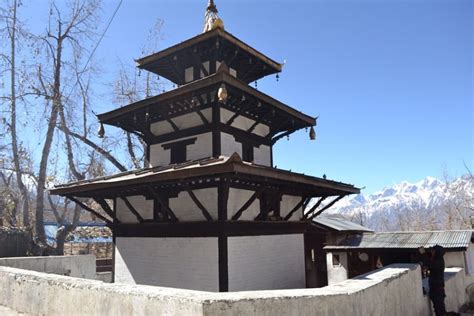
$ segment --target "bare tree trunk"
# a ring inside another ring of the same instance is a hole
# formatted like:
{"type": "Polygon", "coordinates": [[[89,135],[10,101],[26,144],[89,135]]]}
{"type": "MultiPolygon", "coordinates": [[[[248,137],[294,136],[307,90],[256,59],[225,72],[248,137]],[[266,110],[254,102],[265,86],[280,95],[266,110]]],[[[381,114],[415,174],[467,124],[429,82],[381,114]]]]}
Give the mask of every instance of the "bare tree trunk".
{"type": "Polygon", "coordinates": [[[17,0],[14,0],[12,8],[12,23],[9,29],[10,43],[11,52],[10,53],[10,70],[11,80],[10,84],[11,102],[10,113],[11,117],[10,128],[10,132],[12,144],[12,157],[18,188],[21,196],[16,200],[21,204],[21,210],[23,218],[22,222],[25,227],[30,227],[29,210],[29,196],[28,191],[23,181],[22,174],[17,135],[17,114],[16,70],[16,43],[17,21],[17,9],[18,7],[17,0]]]}
{"type": "MultiPolygon", "coordinates": [[[[47,171],[49,155],[50,154],[61,100],[61,93],[60,89],[61,83],[61,63],[63,35],[61,32],[61,24],[59,24],[58,37],[56,38],[57,44],[56,53],[54,77],[53,87],[52,106],[47,129],[46,138],[43,148],[41,158],[38,179],[38,183],[36,205],[36,234],[39,241],[46,244],[46,237],[44,227],[44,199],[47,171]]],[[[41,78],[41,70],[39,75],[41,78]]]]}

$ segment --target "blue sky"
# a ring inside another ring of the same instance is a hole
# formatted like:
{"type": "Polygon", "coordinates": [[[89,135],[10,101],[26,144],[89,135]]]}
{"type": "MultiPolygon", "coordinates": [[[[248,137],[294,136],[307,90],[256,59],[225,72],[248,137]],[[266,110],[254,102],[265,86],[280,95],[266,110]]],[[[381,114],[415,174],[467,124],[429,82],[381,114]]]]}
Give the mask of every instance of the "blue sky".
{"type": "MultiPolygon", "coordinates": [[[[280,1],[216,0],[220,16],[225,22],[226,30],[268,56],[286,64],[278,82],[274,76],[258,81],[258,89],[311,116],[319,116],[316,141],[310,141],[304,130],[293,134],[288,141],[284,138],[274,148],[274,162],[278,167],[304,173],[350,183],[366,188],[363,192],[370,193],[404,180],[415,182],[427,176],[441,177],[445,170],[452,176],[458,176],[465,172],[464,162],[474,171],[473,36],[473,2],[468,0],[424,1],[366,0],[280,1]]],[[[112,93],[109,83],[114,78],[120,60],[125,64],[134,65],[133,59],[138,58],[148,30],[158,18],[164,19],[162,49],[201,33],[206,0],[190,1],[124,0],[95,56],[103,65],[100,92],[104,97],[95,108],[95,112],[104,112],[116,107],[107,95],[112,93]]],[[[106,0],[103,7],[102,29],[120,0],[106,0]]],[[[28,3],[26,9],[31,15],[39,4],[46,5],[48,1],[38,1],[33,5],[28,3]]]]}

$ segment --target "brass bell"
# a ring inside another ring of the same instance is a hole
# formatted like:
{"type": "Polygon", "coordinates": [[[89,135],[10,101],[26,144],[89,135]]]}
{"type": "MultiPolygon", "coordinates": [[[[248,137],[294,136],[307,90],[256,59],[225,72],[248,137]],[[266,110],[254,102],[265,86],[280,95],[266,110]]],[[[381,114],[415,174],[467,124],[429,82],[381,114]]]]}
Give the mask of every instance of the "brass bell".
{"type": "Polygon", "coordinates": [[[221,85],[218,90],[217,94],[218,100],[220,103],[224,103],[226,102],[228,98],[228,93],[225,84],[221,84],[221,85]]]}
{"type": "Polygon", "coordinates": [[[105,129],[102,123],[101,122],[98,130],[98,137],[100,138],[104,138],[105,133],[105,129]]]}
{"type": "Polygon", "coordinates": [[[313,126],[311,126],[309,134],[310,140],[315,140],[316,138],[316,134],[314,129],[313,126]]]}

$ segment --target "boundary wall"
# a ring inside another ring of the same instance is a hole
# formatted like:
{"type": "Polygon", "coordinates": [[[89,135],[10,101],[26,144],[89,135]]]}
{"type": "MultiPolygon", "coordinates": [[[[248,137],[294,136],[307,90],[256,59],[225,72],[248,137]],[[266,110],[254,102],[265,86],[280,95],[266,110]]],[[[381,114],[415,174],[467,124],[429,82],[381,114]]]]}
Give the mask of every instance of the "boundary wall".
{"type": "Polygon", "coordinates": [[[112,284],[95,281],[0,266],[0,304],[14,310],[32,315],[116,315],[120,314],[141,315],[296,315],[351,315],[355,316],[378,315],[430,315],[430,305],[427,297],[423,295],[420,267],[415,264],[394,264],[365,275],[322,288],[307,289],[256,291],[217,293],[140,285],[112,284]]]}

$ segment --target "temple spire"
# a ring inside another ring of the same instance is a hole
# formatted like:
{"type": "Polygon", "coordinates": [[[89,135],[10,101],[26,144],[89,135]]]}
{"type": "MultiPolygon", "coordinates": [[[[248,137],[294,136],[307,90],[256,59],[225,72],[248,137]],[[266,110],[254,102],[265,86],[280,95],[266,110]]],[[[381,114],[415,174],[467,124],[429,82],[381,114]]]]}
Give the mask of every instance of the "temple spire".
{"type": "Polygon", "coordinates": [[[218,12],[217,8],[213,0],[209,0],[205,15],[205,19],[204,24],[203,33],[212,30],[216,28],[220,28],[224,29],[224,25],[223,21],[219,18],[217,14],[218,12]]]}

